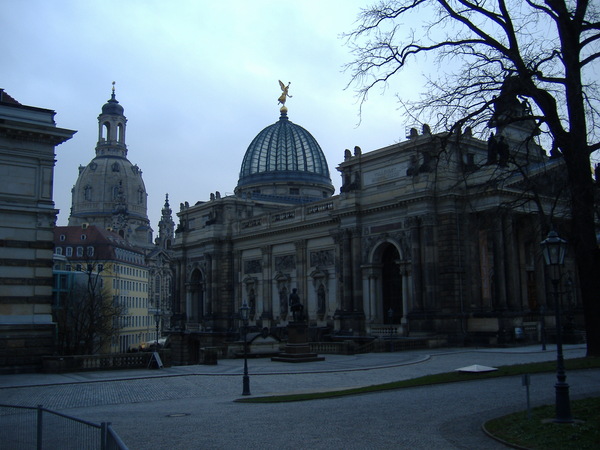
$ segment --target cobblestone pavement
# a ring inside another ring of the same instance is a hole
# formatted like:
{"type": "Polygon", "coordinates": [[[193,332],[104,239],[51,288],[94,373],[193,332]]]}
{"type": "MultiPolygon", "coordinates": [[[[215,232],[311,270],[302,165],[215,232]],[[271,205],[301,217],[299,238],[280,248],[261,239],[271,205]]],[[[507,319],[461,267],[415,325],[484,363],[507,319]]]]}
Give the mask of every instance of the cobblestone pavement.
{"type": "MultiPolygon", "coordinates": [[[[215,366],[187,366],[153,370],[131,370],[123,372],[94,372],[58,375],[33,374],[0,376],[0,403],[28,406],[42,405],[84,419],[96,422],[109,421],[131,449],[326,448],[506,448],[483,434],[479,426],[486,419],[525,407],[525,392],[518,377],[432,386],[323,400],[276,404],[240,404],[233,401],[241,396],[241,360],[222,360],[215,366]]],[[[555,359],[553,347],[542,353],[538,346],[515,349],[499,349],[420,351],[347,356],[325,355],[327,361],[302,364],[278,363],[265,359],[249,359],[251,392],[254,396],[281,393],[327,390],[375,384],[448,371],[473,364],[494,366],[555,359]]],[[[567,373],[573,397],[600,394],[600,370],[567,373]]],[[[534,405],[554,402],[554,374],[532,375],[531,398],[534,405]]],[[[585,348],[581,346],[565,346],[565,358],[584,356],[585,348]]]]}

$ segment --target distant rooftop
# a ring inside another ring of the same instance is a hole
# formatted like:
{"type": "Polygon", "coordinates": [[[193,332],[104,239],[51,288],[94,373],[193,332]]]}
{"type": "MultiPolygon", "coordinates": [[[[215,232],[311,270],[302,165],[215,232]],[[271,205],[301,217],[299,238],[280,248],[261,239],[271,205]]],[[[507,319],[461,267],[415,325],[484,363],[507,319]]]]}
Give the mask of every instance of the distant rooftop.
{"type": "Polygon", "coordinates": [[[20,105],[21,104],[3,90],[5,89],[0,88],[0,103],[3,103],[20,105]]]}

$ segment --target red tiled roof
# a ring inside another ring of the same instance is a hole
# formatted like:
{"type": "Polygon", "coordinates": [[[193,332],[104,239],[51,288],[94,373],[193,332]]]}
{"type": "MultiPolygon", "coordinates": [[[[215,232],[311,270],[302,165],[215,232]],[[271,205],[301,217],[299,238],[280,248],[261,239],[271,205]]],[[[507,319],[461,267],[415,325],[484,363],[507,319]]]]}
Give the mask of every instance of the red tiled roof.
{"type": "MultiPolygon", "coordinates": [[[[125,239],[116,233],[94,225],[89,225],[85,227],[79,226],[58,226],[54,228],[54,247],[75,247],[80,246],[84,247],[91,246],[95,246],[94,259],[106,260],[117,259],[115,249],[120,248],[142,255],[143,253],[135,248],[125,239]],[[61,241],[62,235],[64,237],[61,241]]],[[[68,257],[71,260],[86,260],[90,258],[86,256],[78,257],[73,251],[73,255],[68,257]]]]}

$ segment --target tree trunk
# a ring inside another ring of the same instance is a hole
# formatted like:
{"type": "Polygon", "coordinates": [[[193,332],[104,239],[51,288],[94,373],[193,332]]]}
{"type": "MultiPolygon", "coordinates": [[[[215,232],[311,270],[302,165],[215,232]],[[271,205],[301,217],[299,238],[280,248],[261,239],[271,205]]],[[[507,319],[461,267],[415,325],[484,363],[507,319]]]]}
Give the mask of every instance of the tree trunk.
{"type": "Polygon", "coordinates": [[[578,270],[587,337],[587,356],[600,356],[600,253],[596,238],[594,219],[594,187],[590,172],[589,159],[582,151],[571,151],[569,157],[565,157],[570,178],[572,208],[572,238],[578,270]]]}

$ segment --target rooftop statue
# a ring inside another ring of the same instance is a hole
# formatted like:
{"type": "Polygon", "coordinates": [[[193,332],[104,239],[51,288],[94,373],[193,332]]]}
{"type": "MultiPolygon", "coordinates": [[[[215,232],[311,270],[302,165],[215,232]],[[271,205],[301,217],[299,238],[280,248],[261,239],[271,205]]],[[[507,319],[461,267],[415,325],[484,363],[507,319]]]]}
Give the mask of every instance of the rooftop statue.
{"type": "Polygon", "coordinates": [[[282,112],[285,107],[285,104],[287,97],[292,97],[288,92],[291,82],[290,83],[289,81],[287,86],[280,80],[279,80],[279,84],[282,91],[282,92],[278,99],[278,103],[282,104],[282,112]]]}

